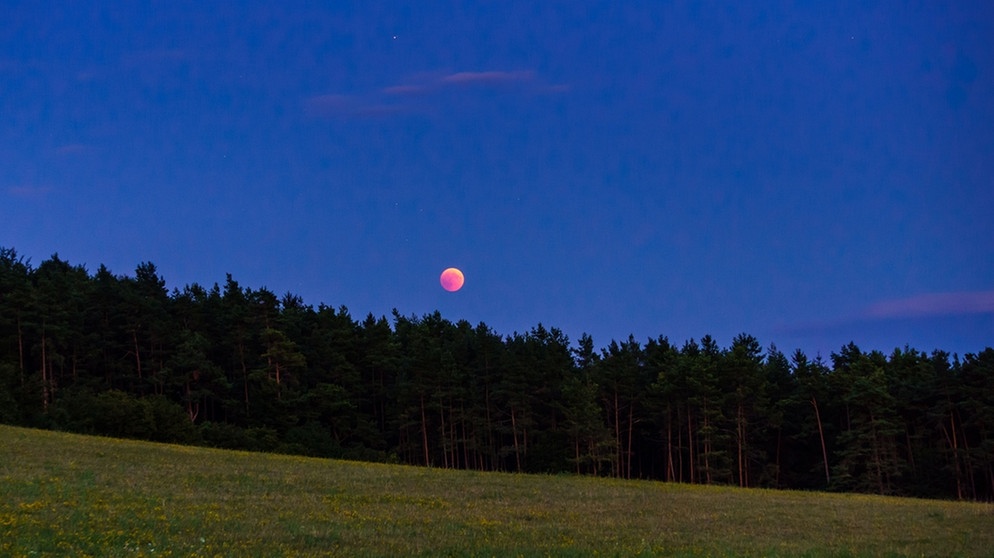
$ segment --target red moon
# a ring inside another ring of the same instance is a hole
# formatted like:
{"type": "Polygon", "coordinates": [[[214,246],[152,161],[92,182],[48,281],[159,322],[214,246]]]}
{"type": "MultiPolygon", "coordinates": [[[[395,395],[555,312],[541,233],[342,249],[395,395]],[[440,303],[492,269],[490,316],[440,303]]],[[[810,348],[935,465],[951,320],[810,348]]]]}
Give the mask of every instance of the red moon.
{"type": "Polygon", "coordinates": [[[447,291],[452,292],[458,291],[464,285],[464,275],[458,268],[446,268],[441,274],[440,279],[441,286],[447,291]]]}

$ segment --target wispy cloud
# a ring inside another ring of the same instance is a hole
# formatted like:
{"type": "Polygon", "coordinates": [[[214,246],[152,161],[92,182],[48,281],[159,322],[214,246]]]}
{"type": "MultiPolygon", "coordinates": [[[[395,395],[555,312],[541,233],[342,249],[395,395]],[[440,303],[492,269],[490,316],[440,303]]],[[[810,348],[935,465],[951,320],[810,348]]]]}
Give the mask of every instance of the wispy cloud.
{"type": "Polygon", "coordinates": [[[390,95],[418,95],[469,86],[489,88],[504,87],[511,85],[536,85],[535,72],[528,70],[517,70],[515,71],[468,71],[447,73],[421,74],[410,77],[400,83],[384,87],[380,92],[390,95]]]}
{"type": "Polygon", "coordinates": [[[181,49],[165,49],[138,50],[128,53],[122,56],[121,61],[126,66],[145,66],[150,64],[169,63],[179,62],[188,60],[192,58],[192,54],[188,51],[181,49]]]}
{"type": "Polygon", "coordinates": [[[481,89],[501,89],[513,86],[518,91],[545,93],[565,93],[569,87],[562,85],[550,86],[541,82],[532,70],[492,70],[487,71],[473,71],[426,73],[410,76],[404,80],[369,92],[350,95],[336,94],[318,95],[305,99],[305,110],[308,115],[318,117],[363,117],[415,112],[428,110],[426,105],[434,95],[449,94],[470,94],[481,89]]]}
{"type": "Polygon", "coordinates": [[[887,300],[877,302],[867,307],[864,313],[864,318],[880,319],[933,316],[994,313],[994,291],[973,291],[963,292],[928,293],[906,298],[887,300]]]}
{"type": "Polygon", "coordinates": [[[26,185],[16,185],[7,188],[7,193],[13,197],[24,198],[39,198],[43,197],[53,189],[48,186],[26,185]]]}
{"type": "Polygon", "coordinates": [[[925,293],[910,297],[878,301],[848,315],[805,322],[781,324],[774,329],[779,333],[806,336],[812,336],[841,334],[856,328],[896,320],[907,320],[990,314],[994,314],[994,291],[962,291],[958,292],[925,293]]]}
{"type": "Polygon", "coordinates": [[[491,85],[530,81],[534,78],[534,73],[530,71],[484,71],[482,72],[456,72],[442,77],[440,81],[444,84],[476,84],[491,85]]]}
{"type": "Polygon", "coordinates": [[[427,86],[418,84],[403,84],[399,85],[389,86],[382,89],[382,93],[389,95],[396,95],[400,96],[409,95],[416,95],[426,93],[431,91],[431,88],[427,86]]]}
{"type": "Polygon", "coordinates": [[[332,94],[309,97],[305,102],[305,112],[308,116],[317,117],[378,117],[403,112],[406,108],[400,104],[383,102],[379,100],[357,96],[332,94]]]}
{"type": "Polygon", "coordinates": [[[72,143],[59,146],[55,148],[55,153],[58,155],[67,155],[82,154],[91,150],[91,147],[85,144],[79,143],[72,143]]]}
{"type": "Polygon", "coordinates": [[[305,100],[305,112],[311,116],[328,116],[349,111],[355,104],[352,98],[346,95],[332,94],[313,96],[305,100]]]}

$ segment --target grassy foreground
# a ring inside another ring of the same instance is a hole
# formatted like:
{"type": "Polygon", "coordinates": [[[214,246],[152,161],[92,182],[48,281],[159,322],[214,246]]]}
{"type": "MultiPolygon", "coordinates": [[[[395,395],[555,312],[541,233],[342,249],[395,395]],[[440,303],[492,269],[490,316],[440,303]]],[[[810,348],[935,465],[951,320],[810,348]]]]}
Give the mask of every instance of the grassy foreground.
{"type": "Polygon", "coordinates": [[[994,506],[987,504],[710,487],[577,477],[488,474],[224,451],[80,436],[0,426],[0,556],[210,556],[377,555],[538,556],[634,555],[791,556],[994,556],[994,506]]]}

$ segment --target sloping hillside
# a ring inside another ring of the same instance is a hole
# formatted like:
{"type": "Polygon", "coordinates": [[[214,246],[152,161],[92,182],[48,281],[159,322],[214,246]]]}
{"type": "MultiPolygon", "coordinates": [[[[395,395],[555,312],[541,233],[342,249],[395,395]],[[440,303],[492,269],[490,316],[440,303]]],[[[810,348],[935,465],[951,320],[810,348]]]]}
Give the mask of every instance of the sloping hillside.
{"type": "Polygon", "coordinates": [[[0,426],[0,554],[7,556],[50,555],[144,556],[273,555],[640,555],[941,555],[989,556],[994,548],[994,506],[985,504],[780,491],[749,490],[582,477],[491,474],[248,453],[89,437],[0,426]]]}

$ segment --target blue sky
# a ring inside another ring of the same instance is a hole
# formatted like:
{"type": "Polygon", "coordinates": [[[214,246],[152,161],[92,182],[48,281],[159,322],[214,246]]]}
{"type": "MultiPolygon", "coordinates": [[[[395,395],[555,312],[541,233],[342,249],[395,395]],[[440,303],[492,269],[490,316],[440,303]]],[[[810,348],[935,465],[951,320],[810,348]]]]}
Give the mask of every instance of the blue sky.
{"type": "Polygon", "coordinates": [[[346,305],[354,316],[429,313],[488,324],[503,335],[545,324],[576,338],[586,331],[600,348],[613,339],[667,336],[676,343],[710,333],[724,346],[743,331],[788,352],[796,348],[825,356],[849,342],[887,352],[899,346],[975,353],[994,341],[994,10],[989,3],[755,2],[372,2],[296,3],[216,2],[12,3],[0,24],[0,243],[39,263],[56,252],[69,262],[131,275],[139,261],[155,262],[170,288],[222,282],[228,272],[244,286],[298,294],[309,304],[346,305]],[[450,265],[463,269],[467,284],[455,294],[442,290],[437,275],[450,265]]]}

